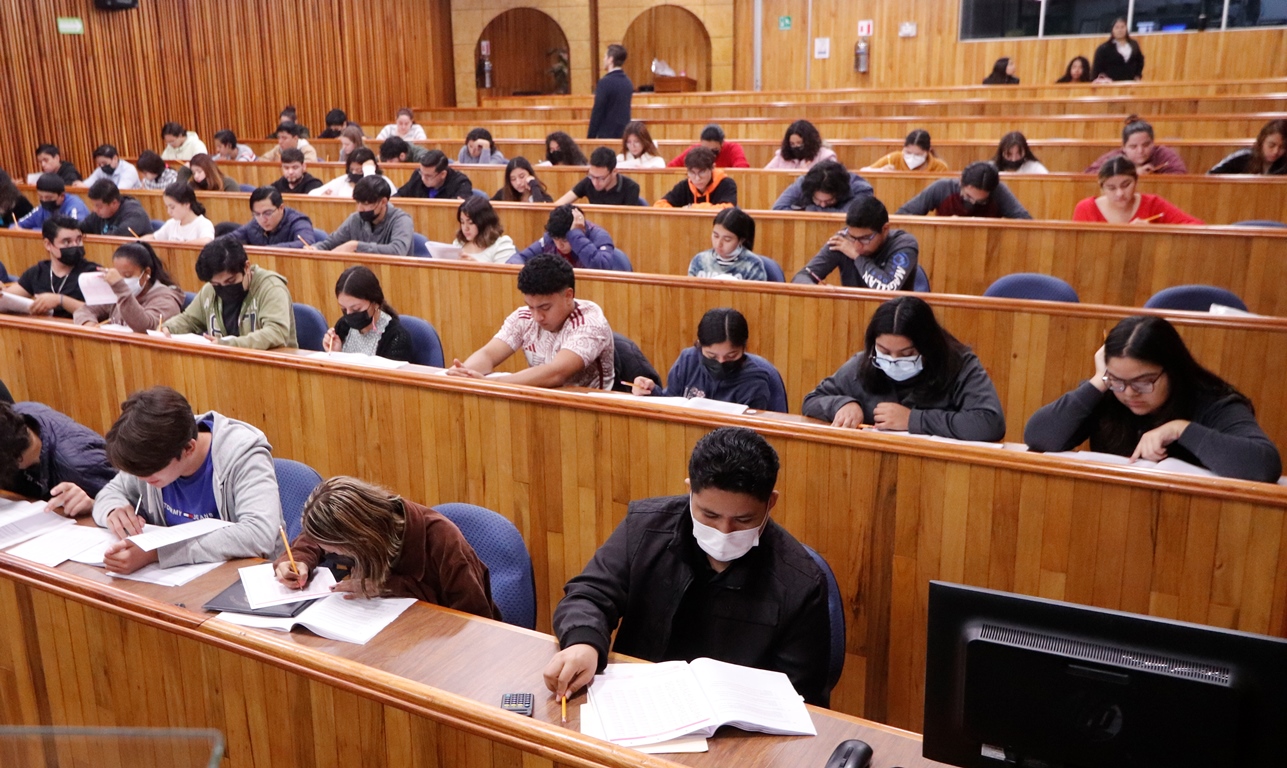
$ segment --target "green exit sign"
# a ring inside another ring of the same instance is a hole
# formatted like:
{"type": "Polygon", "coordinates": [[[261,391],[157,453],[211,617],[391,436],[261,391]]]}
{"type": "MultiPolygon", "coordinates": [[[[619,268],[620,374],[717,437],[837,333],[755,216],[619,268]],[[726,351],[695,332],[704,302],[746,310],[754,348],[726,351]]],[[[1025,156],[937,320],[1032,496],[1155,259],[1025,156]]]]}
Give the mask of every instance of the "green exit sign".
{"type": "Polygon", "coordinates": [[[84,25],[81,17],[56,17],[57,32],[63,35],[84,35],[84,25]]]}
{"type": "Polygon", "coordinates": [[[778,29],[781,31],[789,31],[792,27],[792,17],[788,15],[789,16],[779,16],[778,21],[778,29]]]}

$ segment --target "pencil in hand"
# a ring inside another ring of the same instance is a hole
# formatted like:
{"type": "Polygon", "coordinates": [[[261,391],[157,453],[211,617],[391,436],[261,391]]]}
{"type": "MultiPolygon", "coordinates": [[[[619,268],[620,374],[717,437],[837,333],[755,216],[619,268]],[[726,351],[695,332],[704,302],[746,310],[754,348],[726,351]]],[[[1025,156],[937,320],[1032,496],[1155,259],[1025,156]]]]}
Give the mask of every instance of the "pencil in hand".
{"type": "Polygon", "coordinates": [[[561,722],[566,725],[567,721],[567,696],[565,693],[561,700],[561,722]]]}
{"type": "Polygon", "coordinates": [[[293,571],[298,576],[302,575],[295,560],[294,560],[292,551],[283,526],[279,526],[279,532],[282,540],[285,546],[287,556],[293,571]]]}

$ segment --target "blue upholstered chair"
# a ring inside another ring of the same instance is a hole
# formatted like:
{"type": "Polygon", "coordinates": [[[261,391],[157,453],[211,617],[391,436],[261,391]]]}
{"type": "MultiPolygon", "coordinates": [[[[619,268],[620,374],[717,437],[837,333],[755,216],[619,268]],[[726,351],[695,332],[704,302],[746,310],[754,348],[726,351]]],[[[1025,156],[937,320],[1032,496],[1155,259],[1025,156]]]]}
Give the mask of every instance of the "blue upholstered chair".
{"type": "Polygon", "coordinates": [[[830,648],[827,684],[828,691],[832,689],[839,680],[844,665],[846,644],[846,631],[843,600],[840,593],[838,583],[830,566],[816,551],[806,545],[801,545],[824,573],[827,582],[828,610],[830,621],[830,648]]]}
{"type": "Polygon", "coordinates": [[[323,314],[317,309],[309,305],[296,302],[293,306],[298,345],[300,349],[315,351],[323,351],[322,341],[329,326],[323,314]]]}
{"type": "Polygon", "coordinates": [[[434,509],[452,521],[460,530],[490,572],[492,596],[505,622],[534,630],[536,623],[536,594],[532,562],[521,535],[515,526],[500,514],[482,507],[463,503],[437,504],[434,509]]]}
{"type": "Polygon", "coordinates": [[[273,462],[279,488],[279,493],[285,527],[289,539],[293,541],[302,532],[302,511],[307,498],[322,480],[321,475],[308,465],[288,459],[274,458],[273,462]]]}
{"type": "Polygon", "coordinates": [[[913,291],[918,292],[931,292],[931,286],[927,274],[921,265],[917,263],[916,274],[914,278],[913,291]]]}
{"type": "Polygon", "coordinates": [[[1204,312],[1209,311],[1211,304],[1219,304],[1247,311],[1247,306],[1237,295],[1225,289],[1216,286],[1202,285],[1183,285],[1163,289],[1148,299],[1144,305],[1145,308],[1158,309],[1186,310],[1204,312]]]}
{"type": "Polygon", "coordinates": [[[984,292],[983,296],[1016,299],[1027,299],[1079,303],[1079,297],[1075,290],[1066,282],[1056,277],[1037,273],[1015,273],[1001,277],[990,285],[984,292]]]}
{"type": "Polygon", "coordinates": [[[757,257],[761,262],[767,274],[767,281],[781,283],[786,282],[784,273],[780,265],[774,260],[768,257],[756,254],[757,257]]]}
{"type": "Polygon", "coordinates": [[[412,364],[431,366],[440,368],[445,367],[445,358],[440,338],[435,328],[427,321],[421,318],[400,313],[399,318],[402,325],[411,337],[412,355],[412,364]]]}
{"type": "Polygon", "coordinates": [[[633,272],[633,266],[628,256],[621,250],[617,247],[614,251],[611,261],[611,269],[614,271],[633,272]]]}
{"type": "Polygon", "coordinates": [[[428,258],[432,256],[428,246],[428,238],[418,233],[413,233],[413,241],[412,256],[428,258]]]}

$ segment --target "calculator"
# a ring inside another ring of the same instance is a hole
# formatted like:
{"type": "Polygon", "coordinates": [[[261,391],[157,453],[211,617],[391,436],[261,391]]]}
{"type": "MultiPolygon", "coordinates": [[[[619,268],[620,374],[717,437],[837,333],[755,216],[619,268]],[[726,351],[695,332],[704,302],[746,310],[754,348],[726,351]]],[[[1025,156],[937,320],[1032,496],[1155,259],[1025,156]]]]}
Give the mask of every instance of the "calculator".
{"type": "Polygon", "coordinates": [[[534,699],[533,694],[527,693],[510,693],[503,695],[501,706],[504,710],[529,717],[533,715],[534,707],[534,699]]]}

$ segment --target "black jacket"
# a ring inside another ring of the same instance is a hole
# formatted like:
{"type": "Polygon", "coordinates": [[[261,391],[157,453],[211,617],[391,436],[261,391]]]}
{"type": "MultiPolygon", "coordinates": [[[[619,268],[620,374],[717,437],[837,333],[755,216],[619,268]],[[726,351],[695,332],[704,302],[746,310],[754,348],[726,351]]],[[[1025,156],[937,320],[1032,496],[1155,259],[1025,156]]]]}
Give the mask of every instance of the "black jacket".
{"type": "Polygon", "coordinates": [[[108,219],[103,219],[91,212],[79,225],[82,232],[89,235],[107,235],[125,237],[139,236],[152,233],[153,229],[150,217],[145,209],[134,197],[122,196],[121,203],[116,214],[108,219]]]}
{"type": "Polygon", "coordinates": [[[76,182],[82,180],[82,176],[72,162],[68,161],[62,161],[59,168],[54,173],[64,180],[65,185],[70,186],[76,182]]]}
{"type": "Polygon", "coordinates": [[[292,189],[284,176],[275,181],[270,185],[281,194],[307,194],[313,190],[322,187],[324,183],[307,172],[304,172],[297,186],[292,189]]]}
{"type": "Polygon", "coordinates": [[[757,546],[712,579],[704,614],[706,624],[698,634],[675,624],[686,594],[698,578],[712,578],[704,555],[693,538],[688,496],[671,496],[631,502],[626,517],[583,570],[565,586],[565,596],[554,612],[553,627],[562,648],[584,642],[599,651],[599,670],[606,664],[609,640],[620,620],[612,650],[656,662],[674,658],[667,654],[675,632],[704,637],[707,644],[693,648],[692,658],[704,656],[732,663],[784,672],[807,702],[824,706],[828,703],[829,618],[825,577],[801,545],[770,518],[757,546]]]}
{"type": "MultiPolygon", "coordinates": [[[[377,345],[375,356],[393,360],[410,361],[412,356],[412,344],[410,334],[400,322],[399,318],[392,315],[377,345]]],[[[337,323],[334,327],[337,336],[343,342],[350,331],[348,323],[337,323]]]]}
{"type": "Polygon", "coordinates": [[[630,120],[633,85],[628,76],[622,70],[618,69],[604,75],[598,82],[595,89],[595,99],[590,119],[587,136],[591,139],[620,139],[626,126],[630,120]]]}
{"type": "Polygon", "coordinates": [[[1109,40],[1097,47],[1094,55],[1092,67],[1092,79],[1098,78],[1102,74],[1107,74],[1113,81],[1131,81],[1141,77],[1144,64],[1144,56],[1138,44],[1133,40],[1128,41],[1132,49],[1130,61],[1124,60],[1117,49],[1115,41],[1109,40]]]}
{"type": "MultiPolygon", "coordinates": [[[[435,195],[435,199],[467,199],[473,192],[472,182],[468,176],[452,168],[448,168],[446,177],[435,195]]],[[[418,170],[412,173],[410,179],[397,190],[397,196],[404,197],[426,198],[430,197],[428,188],[425,186],[418,170]]]]}

